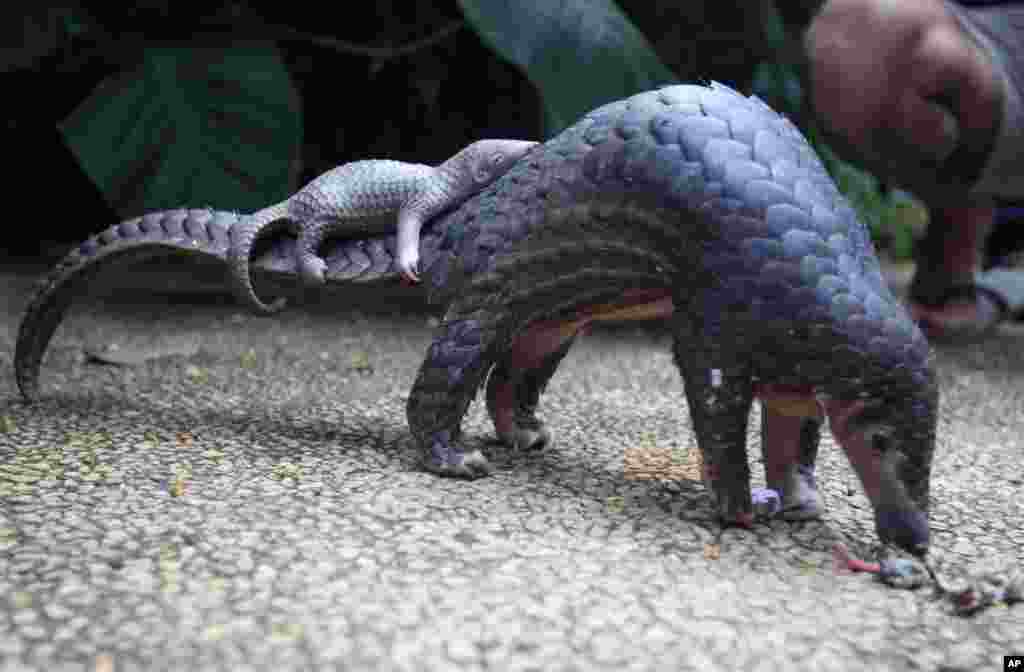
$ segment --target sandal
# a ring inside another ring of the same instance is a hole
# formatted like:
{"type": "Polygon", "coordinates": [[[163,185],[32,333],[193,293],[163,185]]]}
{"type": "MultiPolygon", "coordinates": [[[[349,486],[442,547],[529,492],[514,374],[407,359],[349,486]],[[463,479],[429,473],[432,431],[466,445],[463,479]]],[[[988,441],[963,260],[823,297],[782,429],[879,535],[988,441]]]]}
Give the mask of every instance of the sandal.
{"type": "Polygon", "coordinates": [[[937,301],[925,301],[911,298],[910,312],[928,338],[936,342],[957,343],[976,342],[990,335],[1003,320],[1020,318],[1024,313],[1024,269],[1007,269],[999,268],[975,274],[974,283],[953,285],[945,289],[937,301]]]}

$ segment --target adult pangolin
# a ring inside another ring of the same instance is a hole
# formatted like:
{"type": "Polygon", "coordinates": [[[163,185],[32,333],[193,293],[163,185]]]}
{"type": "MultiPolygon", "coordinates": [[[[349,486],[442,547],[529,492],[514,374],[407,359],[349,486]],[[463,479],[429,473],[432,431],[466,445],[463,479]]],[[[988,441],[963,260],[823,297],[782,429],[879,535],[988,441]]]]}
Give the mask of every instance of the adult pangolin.
{"type": "MultiPolygon", "coordinates": [[[[674,348],[704,465],[704,480],[724,520],[748,524],[752,515],[745,430],[753,398],[763,402],[763,448],[768,485],[781,493],[784,515],[804,517],[821,513],[814,471],[820,423],[826,418],[872,501],[879,537],[919,553],[928,547],[928,489],[937,418],[938,390],[926,340],[884,282],[867,231],[796,127],[756,98],[747,98],[720,84],[671,86],[602,106],[528,154],[501,177],[456,208],[426,222],[421,232],[420,263],[429,297],[446,311],[408,399],[407,419],[429,470],[445,476],[478,477],[491,470],[485,456],[461,443],[460,423],[471,400],[485,380],[487,404],[499,438],[523,449],[545,442],[548,434],[535,414],[539,396],[578,332],[593,321],[659,317],[671,320],[674,348]]],[[[116,225],[80,244],[44,281],[20,326],[15,359],[18,384],[26,398],[36,396],[39,361],[66,307],[88,275],[127,258],[160,253],[203,255],[224,261],[231,240],[247,222],[247,216],[206,210],[157,212],[116,225]]],[[[324,253],[328,284],[398,278],[394,234],[329,243],[324,253]]],[[[261,280],[286,287],[297,271],[294,236],[279,230],[252,263],[261,280]]]]}

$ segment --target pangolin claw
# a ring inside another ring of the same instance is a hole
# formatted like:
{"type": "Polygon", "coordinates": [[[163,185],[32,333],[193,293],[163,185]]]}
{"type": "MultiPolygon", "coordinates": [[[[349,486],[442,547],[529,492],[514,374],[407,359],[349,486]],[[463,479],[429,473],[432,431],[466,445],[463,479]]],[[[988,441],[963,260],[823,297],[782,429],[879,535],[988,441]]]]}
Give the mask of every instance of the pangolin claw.
{"type": "Polygon", "coordinates": [[[493,471],[493,467],[480,450],[474,450],[468,452],[450,455],[447,460],[441,461],[433,457],[427,459],[424,466],[427,470],[440,476],[473,480],[489,475],[493,471]]]}

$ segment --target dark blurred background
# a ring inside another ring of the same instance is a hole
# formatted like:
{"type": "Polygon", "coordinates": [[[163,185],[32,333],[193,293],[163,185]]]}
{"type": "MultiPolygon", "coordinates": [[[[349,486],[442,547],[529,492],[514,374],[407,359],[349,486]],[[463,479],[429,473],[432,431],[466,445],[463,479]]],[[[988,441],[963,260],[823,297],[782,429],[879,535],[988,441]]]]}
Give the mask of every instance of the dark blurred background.
{"type": "MultiPolygon", "coordinates": [[[[832,153],[818,128],[803,90],[801,35],[822,0],[672,0],[664,2],[633,0],[520,0],[446,0],[432,3],[380,0],[346,16],[336,4],[273,3],[254,0],[192,4],[153,0],[128,6],[97,2],[39,3],[10,0],[0,12],[0,90],[6,103],[2,108],[7,228],[2,250],[11,255],[58,256],[76,242],[123,219],[157,209],[206,206],[246,212],[276,202],[331,166],[376,157],[437,164],[474,139],[489,137],[545,139],[596,105],[661,84],[715,79],[756,94],[793,119],[815,145],[842,190],[865,217],[880,248],[891,257],[908,259],[927,216],[919,204],[892,197],[885,185],[832,153]]],[[[1019,227],[1002,226],[990,240],[990,258],[1016,246],[1019,227]]]]}
{"type": "MultiPolygon", "coordinates": [[[[391,158],[429,163],[439,162],[472,140],[483,137],[543,138],[545,133],[541,94],[522,72],[486,46],[454,0],[429,3],[387,0],[361,5],[358,13],[342,14],[337,4],[251,2],[174,3],[153,1],[124,5],[94,2],[60,4],[10,2],[0,12],[5,28],[2,77],[4,150],[8,165],[5,188],[8,235],[3,240],[8,253],[37,254],[63,247],[146,208],[146,202],[115,203],[83,170],[59,125],[91,96],[103,97],[97,86],[132,71],[156,47],[229,46],[250,40],[269,40],[277,46],[297,95],[302,137],[291,163],[289,191],[334,165],[359,158],[391,158]]],[[[657,2],[623,0],[619,5],[679,81],[717,79],[748,90],[757,64],[771,56],[763,38],[761,8],[770,3],[737,0],[657,2]]],[[[785,2],[786,20],[797,28],[809,19],[815,2],[785,2]]],[[[216,203],[216,207],[244,210],[253,203],[216,203]]],[[[177,136],[168,142],[189,142],[177,136]]]]}

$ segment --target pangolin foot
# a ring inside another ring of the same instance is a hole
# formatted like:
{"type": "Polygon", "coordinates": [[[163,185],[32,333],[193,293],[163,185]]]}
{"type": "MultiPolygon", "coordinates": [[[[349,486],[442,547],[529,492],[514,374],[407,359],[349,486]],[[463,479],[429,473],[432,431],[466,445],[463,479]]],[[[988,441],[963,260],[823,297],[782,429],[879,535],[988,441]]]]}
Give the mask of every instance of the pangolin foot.
{"type": "Polygon", "coordinates": [[[512,425],[503,431],[498,430],[498,439],[507,446],[520,451],[541,449],[551,441],[551,435],[544,423],[531,414],[516,413],[512,425]]]}
{"type": "Polygon", "coordinates": [[[409,284],[418,284],[420,281],[418,265],[419,261],[418,253],[413,256],[408,256],[400,253],[398,269],[404,281],[409,284]]]}
{"type": "Polygon", "coordinates": [[[781,493],[781,510],[778,515],[783,519],[794,521],[816,519],[820,518],[824,511],[824,505],[817,487],[813,465],[800,465],[793,465],[787,472],[785,476],[780,483],[770,483],[769,487],[781,493]]]}
{"type": "Polygon", "coordinates": [[[323,285],[326,281],[326,272],[327,266],[324,260],[314,255],[310,255],[300,258],[299,267],[299,273],[303,282],[308,285],[323,285]]]}
{"type": "Polygon", "coordinates": [[[435,436],[424,465],[427,470],[440,476],[458,478],[475,479],[489,475],[493,469],[486,457],[478,450],[463,452],[456,442],[449,440],[445,431],[441,436],[435,436]]]}
{"type": "Polygon", "coordinates": [[[735,525],[747,528],[753,527],[754,515],[749,487],[744,487],[742,483],[734,482],[727,483],[720,479],[720,471],[716,466],[705,463],[703,471],[703,482],[718,512],[719,520],[725,525],[735,525]]]}

